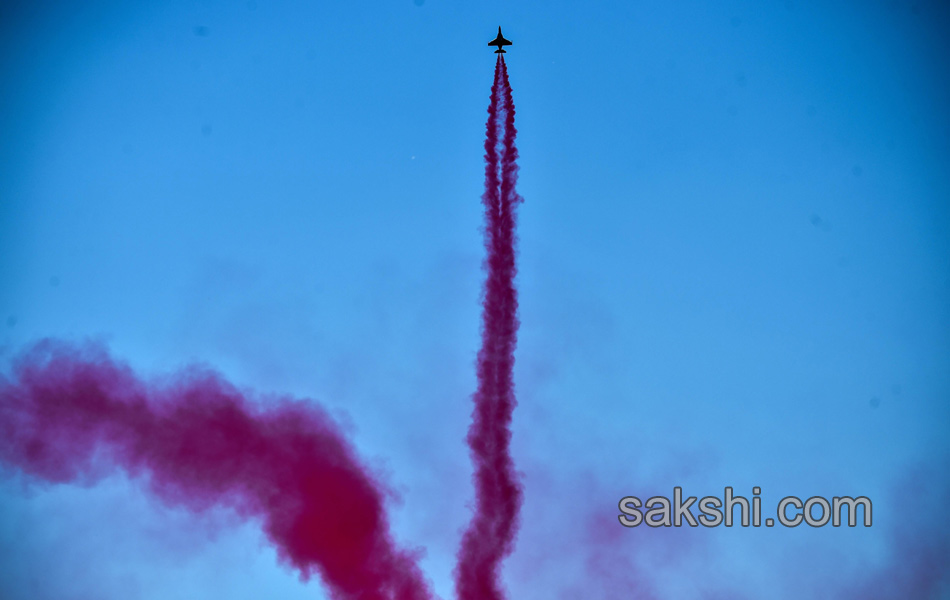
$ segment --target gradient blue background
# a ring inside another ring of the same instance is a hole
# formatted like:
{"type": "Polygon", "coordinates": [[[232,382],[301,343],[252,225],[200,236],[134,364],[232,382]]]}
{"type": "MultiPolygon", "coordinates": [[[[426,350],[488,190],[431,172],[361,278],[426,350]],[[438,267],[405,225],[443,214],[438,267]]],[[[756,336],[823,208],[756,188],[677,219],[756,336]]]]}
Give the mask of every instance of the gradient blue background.
{"type": "MultiPolygon", "coordinates": [[[[480,318],[482,142],[494,56],[485,44],[503,24],[521,134],[520,312],[514,452],[526,484],[522,532],[504,572],[514,598],[910,598],[915,583],[933,598],[949,598],[950,528],[946,511],[950,412],[950,100],[947,4],[935,1],[448,2],[443,0],[313,3],[312,2],[8,3],[0,14],[0,360],[38,338],[99,339],[145,376],[165,374],[193,361],[211,365],[242,387],[316,398],[349,421],[362,456],[386,468],[404,500],[390,513],[400,541],[428,549],[422,565],[443,598],[452,598],[451,569],[472,492],[466,433],[480,318]],[[621,496],[671,494],[675,484],[698,496],[761,486],[766,512],[784,495],[870,495],[875,523],[870,529],[623,529],[616,520],[621,496]]],[[[322,588],[279,565],[258,528],[224,513],[200,518],[162,507],[120,474],[91,487],[27,485],[16,476],[0,479],[0,597],[15,599],[321,598],[322,588]]]]}

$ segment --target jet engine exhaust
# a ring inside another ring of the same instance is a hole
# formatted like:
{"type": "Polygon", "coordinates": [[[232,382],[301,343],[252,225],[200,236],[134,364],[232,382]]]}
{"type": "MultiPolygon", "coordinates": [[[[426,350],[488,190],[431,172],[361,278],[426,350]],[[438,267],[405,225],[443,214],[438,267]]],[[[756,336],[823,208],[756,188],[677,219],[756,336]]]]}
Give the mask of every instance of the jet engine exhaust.
{"type": "Polygon", "coordinates": [[[458,600],[499,600],[505,597],[499,574],[502,561],[513,551],[523,493],[510,452],[510,424],[516,403],[513,384],[514,351],[518,326],[515,251],[516,206],[523,200],[516,192],[517,162],[515,111],[504,58],[500,54],[496,62],[485,140],[485,191],[482,197],[486,217],[485,244],[487,254],[483,266],[487,274],[484,286],[482,327],[482,347],[477,358],[477,389],[474,395],[473,421],[467,437],[475,467],[474,480],[476,495],[475,513],[463,537],[455,573],[458,600]]]}

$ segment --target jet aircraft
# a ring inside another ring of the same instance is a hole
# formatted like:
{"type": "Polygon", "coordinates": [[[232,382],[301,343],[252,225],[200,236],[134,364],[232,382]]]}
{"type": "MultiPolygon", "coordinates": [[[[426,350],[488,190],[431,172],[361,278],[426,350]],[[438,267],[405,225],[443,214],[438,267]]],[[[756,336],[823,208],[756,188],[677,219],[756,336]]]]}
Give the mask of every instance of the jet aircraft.
{"type": "Polygon", "coordinates": [[[498,34],[496,38],[488,43],[489,46],[497,46],[496,54],[502,54],[507,52],[503,48],[503,46],[509,46],[513,43],[503,37],[501,31],[500,25],[498,29],[498,34]]]}

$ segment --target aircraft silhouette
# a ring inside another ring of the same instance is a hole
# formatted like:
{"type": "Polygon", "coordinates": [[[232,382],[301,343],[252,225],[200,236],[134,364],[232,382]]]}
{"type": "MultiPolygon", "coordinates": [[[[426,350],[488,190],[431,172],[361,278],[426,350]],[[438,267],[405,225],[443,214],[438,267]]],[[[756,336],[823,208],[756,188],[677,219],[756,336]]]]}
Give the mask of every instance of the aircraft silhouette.
{"type": "Polygon", "coordinates": [[[501,31],[500,25],[498,29],[498,34],[496,38],[488,43],[489,46],[497,46],[496,54],[506,53],[502,46],[509,46],[513,43],[503,37],[501,31]]]}

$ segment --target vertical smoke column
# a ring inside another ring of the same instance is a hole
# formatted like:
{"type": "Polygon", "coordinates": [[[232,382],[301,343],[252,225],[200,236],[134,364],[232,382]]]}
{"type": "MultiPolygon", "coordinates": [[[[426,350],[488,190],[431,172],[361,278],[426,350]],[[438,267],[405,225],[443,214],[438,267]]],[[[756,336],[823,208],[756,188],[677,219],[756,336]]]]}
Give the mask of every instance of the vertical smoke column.
{"type": "Polygon", "coordinates": [[[522,492],[510,453],[510,425],[515,404],[512,375],[517,327],[517,295],[514,285],[515,267],[515,207],[521,200],[515,190],[517,175],[514,116],[515,112],[504,58],[498,55],[486,130],[485,154],[486,164],[485,191],[482,197],[486,215],[485,242],[487,254],[484,264],[487,273],[483,301],[482,346],[477,359],[478,386],[474,396],[473,422],[467,437],[475,467],[476,511],[462,541],[455,576],[459,600],[496,600],[504,597],[499,575],[502,560],[512,552],[522,498],[522,492]],[[500,156],[497,149],[500,128],[502,132],[500,156]]]}

